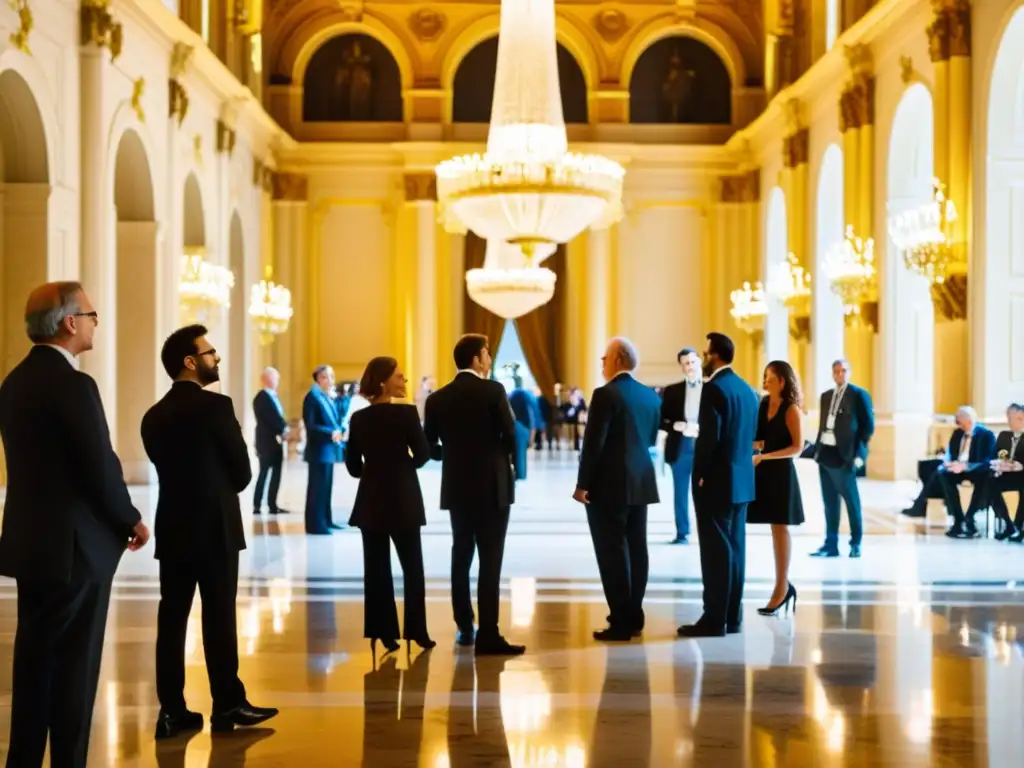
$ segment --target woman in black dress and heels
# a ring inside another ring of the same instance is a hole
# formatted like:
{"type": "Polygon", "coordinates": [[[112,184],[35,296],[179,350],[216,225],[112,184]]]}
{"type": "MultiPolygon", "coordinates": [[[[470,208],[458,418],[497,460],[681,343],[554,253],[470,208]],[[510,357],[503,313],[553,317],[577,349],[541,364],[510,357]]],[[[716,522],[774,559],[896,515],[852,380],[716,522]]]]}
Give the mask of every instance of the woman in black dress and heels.
{"type": "Polygon", "coordinates": [[[771,361],[764,370],[763,387],[767,394],[761,401],[754,449],[761,452],[754,454],[756,499],[748,509],[748,523],[771,525],[776,575],[775,586],[767,606],[758,610],[763,615],[774,615],[791,601],[796,608],[796,589],[788,580],[792,544],[789,526],[803,524],[804,516],[798,478],[793,460],[803,450],[802,421],[802,398],[798,380],[792,367],[784,361],[771,361]]]}
{"type": "Polygon", "coordinates": [[[404,631],[400,636],[427,649],[434,647],[426,627],[425,584],[420,529],[425,523],[424,504],[416,470],[429,460],[429,449],[415,405],[391,403],[394,398],[405,399],[407,381],[394,358],[378,357],[369,362],[360,382],[360,391],[371,405],[351,415],[345,463],[350,474],[360,480],[349,524],[361,530],[364,556],[364,636],[370,639],[372,651],[379,639],[389,653],[398,649],[399,627],[391,567],[391,541],[402,565],[404,580],[404,631]]]}

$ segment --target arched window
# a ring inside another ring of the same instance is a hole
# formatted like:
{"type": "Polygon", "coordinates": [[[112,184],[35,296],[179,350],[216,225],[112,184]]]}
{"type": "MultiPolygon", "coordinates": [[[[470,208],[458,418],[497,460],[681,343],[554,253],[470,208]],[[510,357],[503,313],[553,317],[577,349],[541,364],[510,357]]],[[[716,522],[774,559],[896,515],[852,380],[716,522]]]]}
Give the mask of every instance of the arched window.
{"type": "Polygon", "coordinates": [[[645,50],[636,62],[629,83],[631,123],[690,124],[731,124],[732,83],[726,66],[712,49],[698,40],[683,36],[671,36],[657,41],[645,50]]]}
{"type": "Polygon", "coordinates": [[[313,54],[305,73],[303,85],[303,120],[307,122],[401,122],[403,118],[403,103],[401,77],[398,65],[390,51],[377,39],[365,34],[345,34],[329,39],[313,54]]]}

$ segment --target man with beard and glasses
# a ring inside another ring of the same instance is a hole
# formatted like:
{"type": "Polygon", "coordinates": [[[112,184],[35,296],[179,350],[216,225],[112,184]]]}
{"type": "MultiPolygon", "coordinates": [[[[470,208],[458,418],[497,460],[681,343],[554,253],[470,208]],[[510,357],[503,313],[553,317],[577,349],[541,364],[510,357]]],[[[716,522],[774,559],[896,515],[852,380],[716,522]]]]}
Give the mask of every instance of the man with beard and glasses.
{"type": "Polygon", "coordinates": [[[155,521],[156,556],[160,565],[160,598],[156,655],[156,686],[161,707],[154,736],[159,739],[202,728],[202,715],[187,709],[184,697],[186,626],[197,586],[201,597],[203,646],[213,702],[210,729],[218,731],[259,724],[278,714],[276,709],[251,706],[238,673],[236,609],[239,551],[246,548],[238,494],[246,488],[252,476],[248,450],[229,397],[204,388],[219,381],[219,356],[206,337],[207,328],[193,324],[174,332],[164,343],[160,360],[174,382],[169,392],[145,414],[142,424],[142,440],[158,475],[159,493],[155,521]]]}

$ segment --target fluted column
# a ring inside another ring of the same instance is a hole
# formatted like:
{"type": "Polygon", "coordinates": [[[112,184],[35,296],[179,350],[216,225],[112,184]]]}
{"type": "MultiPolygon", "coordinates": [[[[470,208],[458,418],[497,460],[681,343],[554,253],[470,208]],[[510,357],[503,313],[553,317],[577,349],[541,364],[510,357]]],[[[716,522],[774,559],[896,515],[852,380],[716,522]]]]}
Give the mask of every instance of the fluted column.
{"type": "MultiPolygon", "coordinates": [[[[874,102],[875,82],[868,50],[863,46],[855,46],[847,50],[850,79],[840,98],[840,126],[843,142],[844,174],[844,218],[847,226],[852,226],[856,235],[865,239],[872,237],[875,233],[874,208],[874,102]]],[[[847,322],[844,341],[845,356],[850,360],[856,382],[874,392],[874,351],[878,309],[877,296],[862,308],[861,321],[856,323],[847,322]]],[[[876,245],[876,258],[881,249],[881,245],[876,245]]]]}
{"type": "Polygon", "coordinates": [[[279,393],[287,413],[293,417],[301,413],[301,401],[311,382],[311,372],[316,363],[310,349],[311,326],[318,321],[319,303],[317,297],[319,287],[312,284],[309,265],[310,237],[318,237],[318,233],[312,232],[308,206],[308,184],[305,175],[274,173],[264,169],[262,184],[272,192],[275,277],[292,292],[294,313],[287,333],[279,337],[275,344],[275,358],[281,374],[279,393]]]}
{"type": "Polygon", "coordinates": [[[404,199],[398,217],[395,260],[396,272],[393,279],[396,340],[396,347],[410,383],[409,396],[418,388],[421,376],[435,376],[438,357],[438,317],[436,301],[438,283],[437,260],[439,238],[436,207],[436,177],[432,171],[406,173],[404,179],[404,199]]]}
{"type": "MultiPolygon", "coordinates": [[[[782,186],[786,201],[787,228],[789,253],[793,255],[801,266],[806,268],[812,261],[810,250],[808,246],[808,169],[809,131],[805,128],[798,128],[783,140],[783,161],[782,186]]],[[[789,360],[800,377],[802,382],[807,381],[812,369],[810,365],[810,337],[809,314],[798,317],[795,307],[789,307],[789,360]]]]}
{"type": "Polygon", "coordinates": [[[972,367],[969,363],[969,347],[967,305],[967,275],[971,212],[970,164],[971,126],[971,70],[970,3],[965,0],[940,0],[933,23],[928,27],[929,48],[934,70],[933,104],[934,108],[934,172],[937,179],[946,186],[945,192],[955,205],[958,214],[951,227],[958,263],[954,274],[943,283],[931,287],[936,320],[934,336],[934,392],[936,413],[950,413],[970,399],[972,367]],[[955,371],[963,375],[950,375],[955,371]]]}
{"type": "MultiPolygon", "coordinates": [[[[738,346],[734,368],[748,383],[759,384],[762,364],[763,334],[747,334],[737,327],[730,313],[731,305],[730,292],[741,287],[744,281],[755,282],[760,272],[759,222],[760,180],[760,169],[720,177],[718,181],[718,199],[711,211],[707,270],[708,290],[714,299],[709,309],[709,329],[729,334],[738,346]]],[[[699,346],[704,340],[695,340],[699,346]]]]}

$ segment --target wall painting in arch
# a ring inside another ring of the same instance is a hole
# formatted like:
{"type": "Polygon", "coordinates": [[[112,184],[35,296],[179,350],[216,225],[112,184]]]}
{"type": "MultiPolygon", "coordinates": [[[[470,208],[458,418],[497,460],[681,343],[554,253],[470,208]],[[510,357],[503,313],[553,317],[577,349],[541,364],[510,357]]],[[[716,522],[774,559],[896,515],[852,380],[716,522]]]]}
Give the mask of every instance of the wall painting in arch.
{"type": "Polygon", "coordinates": [[[732,84],[726,66],[712,49],[698,40],[684,36],[670,36],[654,43],[640,55],[632,72],[629,85],[631,123],[681,124],[730,124],[732,120],[732,84]]]}
{"type": "Polygon", "coordinates": [[[311,57],[304,76],[303,91],[303,120],[307,122],[402,122],[403,109],[401,75],[398,65],[388,49],[378,40],[366,34],[343,34],[327,40],[311,57]]]}
{"type": "MultiPolygon", "coordinates": [[[[453,81],[452,121],[456,123],[489,123],[495,86],[498,45],[498,36],[480,42],[460,62],[453,81]]],[[[587,90],[584,75],[576,59],[561,43],[556,43],[556,53],[564,123],[569,124],[583,124],[588,123],[587,90]]]]}

